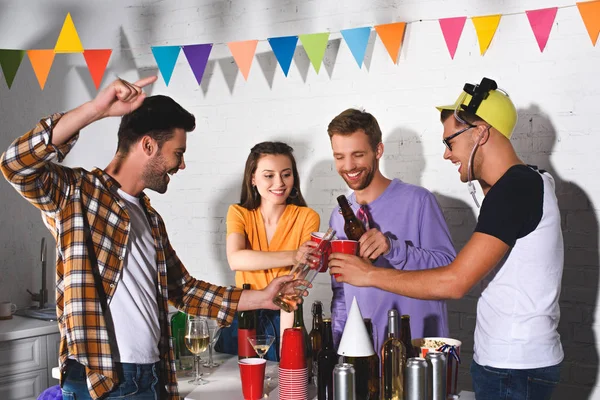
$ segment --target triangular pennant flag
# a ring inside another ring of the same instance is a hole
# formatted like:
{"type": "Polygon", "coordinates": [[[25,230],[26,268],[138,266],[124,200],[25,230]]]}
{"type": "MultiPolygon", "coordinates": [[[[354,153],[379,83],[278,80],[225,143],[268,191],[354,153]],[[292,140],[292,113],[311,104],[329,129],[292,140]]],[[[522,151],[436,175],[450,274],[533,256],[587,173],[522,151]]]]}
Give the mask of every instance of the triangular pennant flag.
{"type": "Polygon", "coordinates": [[[0,49],[0,66],[3,72],[8,88],[10,88],[16,75],[17,71],[26,52],[25,50],[0,49]]]}
{"type": "Polygon", "coordinates": [[[452,59],[453,59],[463,30],[466,19],[466,17],[459,17],[445,18],[439,19],[439,23],[446,43],[447,47],[452,59]]]}
{"type": "Polygon", "coordinates": [[[229,42],[228,46],[237,65],[245,80],[247,81],[249,73],[257,46],[258,40],[246,40],[248,41],[229,42]]]}
{"type": "Polygon", "coordinates": [[[201,84],[202,79],[207,63],[213,44],[211,43],[209,44],[205,44],[189,45],[183,46],[183,51],[194,74],[199,85],[201,84]]]}
{"type": "Polygon", "coordinates": [[[355,297],[354,296],[352,304],[347,316],[345,326],[340,341],[339,346],[337,351],[339,355],[351,357],[366,357],[375,354],[371,339],[366,328],[361,312],[355,297]]]}
{"type": "Polygon", "coordinates": [[[541,52],[543,52],[548,40],[557,11],[557,7],[542,9],[526,11],[527,16],[541,52]]]}
{"type": "Polygon", "coordinates": [[[362,27],[350,29],[342,30],[341,33],[343,37],[351,51],[358,65],[361,69],[365,55],[368,42],[370,36],[371,28],[369,27],[362,27]]]}
{"type": "Polygon", "coordinates": [[[596,0],[598,1],[580,2],[576,3],[589,35],[592,42],[595,47],[598,37],[600,33],[600,1],[596,0]]]}
{"type": "Polygon", "coordinates": [[[324,33],[304,34],[299,36],[301,42],[317,74],[319,73],[320,67],[327,47],[329,36],[329,31],[324,33]]]}
{"type": "Polygon", "coordinates": [[[275,55],[277,60],[285,75],[287,76],[293,57],[298,40],[298,36],[287,36],[285,37],[276,37],[268,39],[270,45],[275,55]]]}
{"type": "Polygon", "coordinates": [[[397,23],[382,24],[374,27],[378,35],[385,47],[392,60],[396,65],[399,53],[405,30],[406,24],[405,22],[395,22],[397,23]]]}
{"type": "Polygon", "coordinates": [[[43,90],[50,70],[54,59],[55,54],[54,50],[50,49],[44,49],[42,50],[28,50],[27,53],[29,59],[41,89],[43,90]]]}
{"type": "Polygon", "coordinates": [[[478,39],[480,50],[480,54],[483,55],[489,47],[491,41],[494,36],[500,21],[502,15],[498,14],[497,15],[481,16],[476,17],[472,17],[472,21],[474,25],[478,39]]]}
{"type": "Polygon", "coordinates": [[[112,52],[112,49],[86,49],[83,54],[87,65],[96,88],[99,89],[105,70],[112,52]]]}
{"type": "Polygon", "coordinates": [[[151,49],[155,59],[158,67],[165,82],[166,86],[168,86],[180,51],[181,46],[152,46],[151,49]]]}
{"type": "Polygon", "coordinates": [[[56,44],[54,50],[57,53],[79,53],[84,51],[83,47],[79,38],[78,34],[71,17],[69,12],[66,17],[64,22],[56,44]]]}

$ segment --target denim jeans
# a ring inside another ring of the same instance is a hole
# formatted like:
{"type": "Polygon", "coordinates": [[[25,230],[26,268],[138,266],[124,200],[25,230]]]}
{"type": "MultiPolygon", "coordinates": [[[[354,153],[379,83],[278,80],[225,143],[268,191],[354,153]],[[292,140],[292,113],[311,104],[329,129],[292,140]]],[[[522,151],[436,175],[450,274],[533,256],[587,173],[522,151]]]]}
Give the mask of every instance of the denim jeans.
{"type": "Polygon", "coordinates": [[[502,369],[486,366],[482,366],[473,361],[470,368],[476,400],[549,400],[556,385],[559,381],[560,375],[560,364],[554,366],[532,369],[519,370],[517,369],[502,369]]]}
{"type": "MultiPolygon", "coordinates": [[[[132,400],[160,400],[165,397],[161,384],[159,363],[151,364],[143,364],[117,363],[119,371],[119,377],[120,383],[110,392],[101,399],[106,400],[123,399],[132,400]]],[[[65,377],[62,389],[63,395],[63,400],[91,400],[86,383],[85,367],[81,364],[73,360],[68,360],[67,364],[65,377]]]]}

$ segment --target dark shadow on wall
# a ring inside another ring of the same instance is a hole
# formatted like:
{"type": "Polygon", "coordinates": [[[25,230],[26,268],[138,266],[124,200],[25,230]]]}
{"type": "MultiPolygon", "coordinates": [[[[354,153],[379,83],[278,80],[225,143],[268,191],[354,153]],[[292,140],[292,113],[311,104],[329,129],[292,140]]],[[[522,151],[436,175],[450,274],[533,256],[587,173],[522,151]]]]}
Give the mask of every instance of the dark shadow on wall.
{"type": "MultiPolygon", "coordinates": [[[[384,135],[384,154],[382,164],[388,178],[397,178],[405,182],[421,186],[421,181],[426,165],[421,138],[416,132],[403,128],[395,128],[388,136],[384,135]]],[[[449,320],[450,336],[462,342],[458,387],[462,390],[471,390],[471,381],[469,369],[473,354],[473,343],[476,309],[476,300],[479,295],[478,286],[462,299],[447,301],[449,320]]],[[[457,252],[461,249],[471,236],[476,223],[476,217],[470,204],[459,199],[447,196],[433,191],[433,188],[425,188],[431,190],[436,197],[444,215],[455,248],[457,252]]]]}
{"type": "Polygon", "coordinates": [[[598,234],[598,219],[592,202],[584,189],[560,174],[553,164],[551,159],[555,143],[560,139],[550,119],[536,104],[530,107],[518,110],[519,123],[511,141],[522,161],[548,171],[554,177],[561,216],[563,237],[565,249],[564,266],[560,300],[561,317],[558,329],[565,354],[561,370],[561,381],[554,394],[554,399],[589,399],[596,384],[598,365],[597,338],[594,331],[594,320],[597,304],[599,273],[598,234]]]}

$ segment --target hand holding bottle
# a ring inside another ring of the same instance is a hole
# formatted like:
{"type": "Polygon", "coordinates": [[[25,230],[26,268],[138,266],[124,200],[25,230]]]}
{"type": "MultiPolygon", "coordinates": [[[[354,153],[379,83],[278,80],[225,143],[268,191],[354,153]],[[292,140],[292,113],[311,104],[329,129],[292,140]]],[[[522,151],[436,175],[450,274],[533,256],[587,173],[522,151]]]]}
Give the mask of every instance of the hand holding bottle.
{"type": "Polygon", "coordinates": [[[372,228],[359,238],[359,256],[373,260],[382,255],[386,255],[391,249],[389,238],[376,228],[372,228]]]}

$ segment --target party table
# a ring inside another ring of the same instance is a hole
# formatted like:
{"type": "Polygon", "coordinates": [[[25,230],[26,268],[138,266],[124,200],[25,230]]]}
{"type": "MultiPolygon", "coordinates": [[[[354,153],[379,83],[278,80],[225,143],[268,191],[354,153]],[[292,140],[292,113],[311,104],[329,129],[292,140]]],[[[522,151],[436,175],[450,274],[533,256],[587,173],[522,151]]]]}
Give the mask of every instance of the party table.
{"type": "MultiPolygon", "coordinates": [[[[208,384],[197,386],[189,384],[190,376],[183,376],[183,372],[178,374],[178,380],[181,397],[187,400],[205,400],[209,399],[228,400],[238,400],[243,399],[241,385],[237,356],[219,353],[214,354],[215,361],[222,363],[220,366],[212,369],[204,368],[205,375],[202,377],[210,382],[208,384]]],[[[267,361],[266,372],[273,378],[267,390],[268,399],[279,400],[279,391],[277,385],[278,363],[267,361]]],[[[312,400],[317,398],[316,387],[312,384],[308,386],[308,398],[312,400]]],[[[460,394],[460,400],[475,400],[474,393],[463,391],[460,394]]]]}

